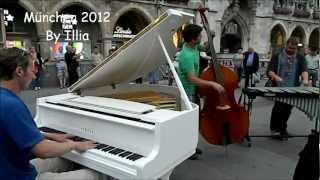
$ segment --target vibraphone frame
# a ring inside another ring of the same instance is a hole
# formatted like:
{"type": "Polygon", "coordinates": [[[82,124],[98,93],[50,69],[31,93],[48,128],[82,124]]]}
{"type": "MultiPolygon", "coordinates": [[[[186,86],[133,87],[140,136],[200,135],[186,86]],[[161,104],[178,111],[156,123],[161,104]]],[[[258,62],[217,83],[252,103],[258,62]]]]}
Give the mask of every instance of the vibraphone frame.
{"type": "MultiPolygon", "coordinates": [[[[315,132],[319,132],[320,110],[320,97],[318,88],[308,87],[247,87],[249,88],[243,89],[243,93],[248,97],[248,102],[246,103],[248,112],[251,113],[253,100],[258,96],[260,96],[270,100],[277,101],[291,105],[303,112],[304,112],[311,121],[315,121],[314,130],[315,132]],[[295,93],[294,97],[293,98],[292,93],[295,93]]],[[[251,142],[250,137],[272,137],[269,135],[249,135],[248,133],[247,140],[251,146],[251,142]]],[[[308,135],[291,135],[286,137],[308,137],[308,135]]]]}

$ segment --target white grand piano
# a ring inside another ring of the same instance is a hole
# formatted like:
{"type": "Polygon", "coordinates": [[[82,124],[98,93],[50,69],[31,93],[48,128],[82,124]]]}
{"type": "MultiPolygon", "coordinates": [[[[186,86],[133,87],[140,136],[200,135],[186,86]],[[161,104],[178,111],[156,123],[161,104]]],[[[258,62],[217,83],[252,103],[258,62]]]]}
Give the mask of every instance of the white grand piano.
{"type": "Polygon", "coordinates": [[[92,140],[98,143],[97,147],[84,153],[73,151],[62,157],[100,172],[119,179],[168,179],[173,169],[194,153],[197,145],[198,137],[198,106],[189,101],[170,59],[176,53],[172,41],[172,36],[175,30],[183,24],[190,21],[194,15],[174,10],[169,10],[115,52],[68,89],[69,93],[41,98],[37,99],[37,109],[36,120],[38,127],[44,131],[63,132],[75,135],[74,140],[80,141],[86,139],[92,140]],[[161,65],[168,63],[178,86],[167,86],[129,83],[136,79],[144,76],[161,65]]]}

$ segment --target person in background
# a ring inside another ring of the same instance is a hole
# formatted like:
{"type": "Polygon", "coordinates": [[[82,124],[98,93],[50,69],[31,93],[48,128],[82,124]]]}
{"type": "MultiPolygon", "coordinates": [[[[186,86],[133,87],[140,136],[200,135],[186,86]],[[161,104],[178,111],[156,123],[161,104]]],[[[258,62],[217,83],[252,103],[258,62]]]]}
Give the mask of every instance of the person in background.
{"type": "MultiPolygon", "coordinates": [[[[182,48],[178,48],[177,51],[174,56],[173,60],[172,64],[173,62],[174,67],[176,72],[178,72],[179,66],[178,57],[180,53],[181,49],[182,48]]],[[[168,68],[168,73],[167,71],[168,77],[168,85],[171,86],[173,85],[174,79],[173,73],[171,71],[169,67],[168,68]]]]}
{"type": "Polygon", "coordinates": [[[77,81],[81,75],[80,69],[80,65],[81,51],[78,55],[77,52],[77,50],[74,46],[72,49],[72,53],[74,54],[73,59],[77,62],[77,66],[76,71],[78,75],[78,78],[77,81]]]}
{"type": "Polygon", "coordinates": [[[59,50],[54,56],[54,58],[56,65],[57,77],[59,81],[59,84],[61,89],[66,87],[67,70],[67,66],[65,61],[64,58],[63,49],[60,45],[59,50]]]}
{"type": "Polygon", "coordinates": [[[78,65],[79,67],[79,62],[77,60],[77,55],[75,53],[74,48],[73,50],[72,46],[68,45],[66,48],[65,59],[67,66],[69,81],[69,86],[70,86],[78,80],[79,76],[77,71],[78,65]]]}
{"type": "Polygon", "coordinates": [[[309,53],[305,56],[307,64],[307,70],[309,75],[309,79],[313,80],[312,81],[312,86],[315,87],[318,79],[319,67],[319,62],[320,56],[316,54],[316,48],[314,47],[310,47],[310,49],[309,53]]]}
{"type": "MultiPolygon", "coordinates": [[[[303,55],[298,54],[298,41],[292,37],[287,40],[286,48],[281,52],[272,56],[267,69],[267,73],[269,77],[273,80],[278,87],[297,87],[301,85],[299,80],[302,76],[302,84],[308,85],[308,75],[306,65],[306,61],[303,55]]],[[[287,123],[291,114],[292,106],[281,102],[276,101],[272,110],[271,118],[270,123],[270,128],[272,137],[279,139],[285,139],[289,134],[287,130],[287,123]]]]}
{"type": "MultiPolygon", "coordinates": [[[[211,51],[210,51],[208,42],[205,42],[204,46],[208,46],[208,50],[207,48],[206,52],[202,51],[201,50],[200,55],[199,66],[200,64],[199,70],[201,76],[202,71],[206,69],[206,68],[213,63],[211,63],[212,61],[212,56],[211,51]]],[[[211,37],[213,40],[215,36],[215,32],[214,30],[210,30],[211,32],[211,37]]]]}
{"type": "Polygon", "coordinates": [[[149,84],[158,84],[157,76],[156,75],[156,71],[153,71],[148,74],[148,78],[149,84]]]}
{"type": "Polygon", "coordinates": [[[257,72],[258,72],[259,66],[259,56],[252,47],[250,47],[247,52],[244,53],[243,68],[245,76],[245,88],[249,86],[249,81],[251,82],[250,85],[251,86],[255,86],[253,79],[253,74],[257,72]]]}
{"type": "Polygon", "coordinates": [[[241,80],[243,68],[242,67],[243,60],[244,58],[242,50],[244,49],[240,48],[239,48],[237,52],[233,57],[232,60],[234,67],[234,72],[237,74],[238,78],[239,83],[241,80]]]}
{"type": "Polygon", "coordinates": [[[33,84],[33,88],[35,91],[40,90],[41,86],[40,88],[41,82],[41,77],[43,69],[42,67],[43,65],[42,59],[40,55],[40,53],[37,53],[35,47],[31,47],[30,49],[29,47],[29,52],[32,58],[34,63],[34,68],[36,69],[35,73],[36,71],[36,78],[34,80],[33,84]]]}
{"type": "Polygon", "coordinates": [[[102,54],[100,53],[98,48],[99,47],[95,46],[91,55],[92,59],[92,63],[94,67],[95,67],[102,62],[103,58],[102,54]]]}
{"type": "Polygon", "coordinates": [[[72,136],[67,134],[45,133],[40,132],[30,112],[27,107],[18,95],[29,86],[33,78],[35,78],[34,57],[26,52],[17,48],[11,48],[7,49],[0,49],[0,95],[1,99],[0,108],[0,163],[0,180],[54,180],[98,180],[103,178],[101,174],[95,171],[88,169],[73,169],[73,163],[69,161],[57,158],[73,150],[81,152],[85,152],[89,149],[96,148],[94,142],[90,141],[77,142],[70,139],[72,136]]]}
{"type": "Polygon", "coordinates": [[[136,84],[142,84],[143,82],[143,77],[139,77],[141,78],[137,78],[135,81],[136,84]]]}
{"type": "Polygon", "coordinates": [[[111,47],[113,48],[109,49],[108,54],[109,52],[109,56],[113,54],[118,48],[116,47],[111,47]]]}

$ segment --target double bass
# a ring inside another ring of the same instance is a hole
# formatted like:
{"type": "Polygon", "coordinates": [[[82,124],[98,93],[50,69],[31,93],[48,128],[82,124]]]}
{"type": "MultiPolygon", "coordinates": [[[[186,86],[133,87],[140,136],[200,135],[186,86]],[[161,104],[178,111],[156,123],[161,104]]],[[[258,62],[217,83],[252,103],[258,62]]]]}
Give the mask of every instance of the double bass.
{"type": "Polygon", "coordinates": [[[219,64],[217,60],[214,48],[212,35],[210,31],[208,21],[205,15],[206,8],[200,7],[198,10],[200,14],[204,29],[205,29],[208,37],[209,48],[212,58],[209,66],[203,70],[200,76],[201,79],[218,83],[224,87],[225,91],[223,94],[219,93],[211,88],[205,87],[200,87],[199,92],[200,96],[204,98],[204,103],[203,108],[200,113],[200,119],[199,126],[201,134],[208,143],[216,145],[224,145],[241,142],[247,137],[249,124],[249,115],[244,106],[238,104],[235,99],[234,93],[238,86],[238,79],[235,73],[230,69],[219,64]]]}

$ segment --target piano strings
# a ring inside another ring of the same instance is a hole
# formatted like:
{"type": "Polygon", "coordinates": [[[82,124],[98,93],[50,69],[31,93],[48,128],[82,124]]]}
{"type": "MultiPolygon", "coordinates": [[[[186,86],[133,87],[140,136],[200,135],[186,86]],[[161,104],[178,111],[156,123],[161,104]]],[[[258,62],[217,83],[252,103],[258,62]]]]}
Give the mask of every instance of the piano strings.
{"type": "Polygon", "coordinates": [[[130,101],[147,104],[151,105],[156,106],[157,109],[168,109],[178,111],[180,111],[176,98],[171,96],[154,91],[135,91],[137,92],[133,92],[121,93],[113,94],[105,96],[105,97],[124,100],[130,101]]]}

